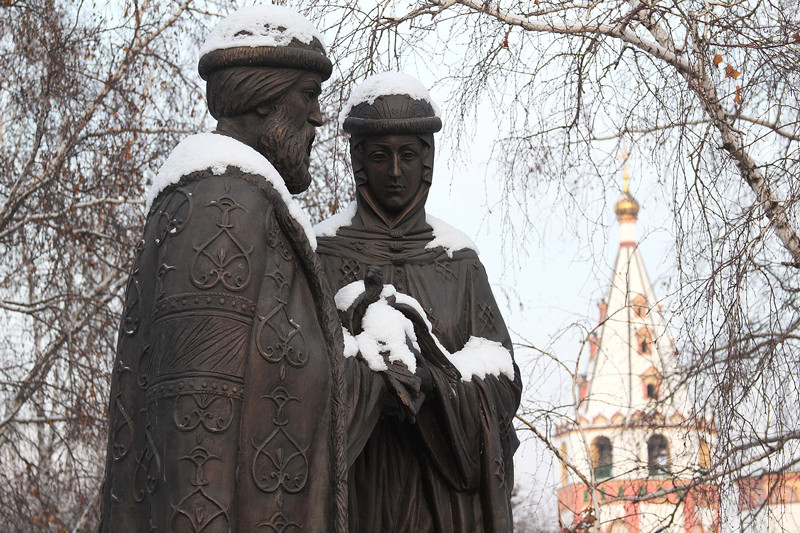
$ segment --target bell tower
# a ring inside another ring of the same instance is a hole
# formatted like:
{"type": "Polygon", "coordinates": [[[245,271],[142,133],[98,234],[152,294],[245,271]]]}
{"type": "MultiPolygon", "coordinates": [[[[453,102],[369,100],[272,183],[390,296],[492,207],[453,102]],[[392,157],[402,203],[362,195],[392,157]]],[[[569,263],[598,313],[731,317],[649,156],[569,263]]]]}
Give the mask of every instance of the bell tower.
{"type": "Polygon", "coordinates": [[[588,360],[581,362],[584,370],[576,385],[578,402],[572,421],[558,428],[556,442],[564,458],[558,500],[560,519],[565,526],[574,526],[584,520],[595,523],[589,530],[603,533],[648,532],[664,527],[668,532],[703,533],[717,530],[719,519],[717,487],[693,484],[691,480],[709,466],[715,435],[713,422],[696,415],[689,400],[687,385],[680,372],[674,341],[667,328],[659,301],[647,273],[637,239],[637,225],[640,206],[629,190],[629,174],[625,167],[621,194],[614,207],[619,227],[619,247],[606,298],[600,302],[600,322],[588,339],[588,360]],[[573,465],[577,473],[566,465],[573,465]]]}

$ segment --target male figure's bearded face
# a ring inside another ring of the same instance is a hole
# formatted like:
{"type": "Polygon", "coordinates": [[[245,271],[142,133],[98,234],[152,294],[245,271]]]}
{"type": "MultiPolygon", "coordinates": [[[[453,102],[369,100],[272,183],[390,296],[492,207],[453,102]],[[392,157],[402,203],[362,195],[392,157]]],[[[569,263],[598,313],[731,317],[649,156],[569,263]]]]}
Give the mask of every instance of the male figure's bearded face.
{"type": "Polygon", "coordinates": [[[257,150],[269,160],[284,180],[290,193],[295,194],[305,191],[311,183],[311,176],[309,172],[310,154],[315,136],[315,127],[307,122],[298,129],[296,118],[290,115],[285,106],[278,104],[269,120],[264,122],[264,126],[257,139],[257,150]]]}
{"type": "Polygon", "coordinates": [[[322,121],[318,99],[321,89],[320,75],[314,73],[304,73],[273,108],[257,137],[257,150],[270,161],[283,178],[290,193],[295,194],[306,190],[311,182],[311,176],[309,172],[310,154],[315,136],[315,128],[321,125],[322,121]]]}

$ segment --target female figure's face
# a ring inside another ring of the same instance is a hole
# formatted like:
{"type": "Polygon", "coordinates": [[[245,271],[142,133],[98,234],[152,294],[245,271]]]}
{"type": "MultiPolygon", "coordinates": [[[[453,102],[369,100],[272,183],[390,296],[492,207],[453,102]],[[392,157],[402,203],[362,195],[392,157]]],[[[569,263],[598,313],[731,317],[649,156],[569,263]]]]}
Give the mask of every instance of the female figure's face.
{"type": "Polygon", "coordinates": [[[374,198],[383,209],[391,213],[401,212],[407,208],[415,197],[420,188],[424,169],[422,159],[424,145],[416,135],[410,134],[372,136],[362,141],[363,165],[367,180],[367,185],[374,198]]]}

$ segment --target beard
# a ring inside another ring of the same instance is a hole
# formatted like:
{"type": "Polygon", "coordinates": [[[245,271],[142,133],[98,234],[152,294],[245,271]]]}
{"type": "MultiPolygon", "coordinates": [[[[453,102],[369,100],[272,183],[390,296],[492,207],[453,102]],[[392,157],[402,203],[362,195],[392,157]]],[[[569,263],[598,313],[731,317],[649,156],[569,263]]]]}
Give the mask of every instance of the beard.
{"type": "Polygon", "coordinates": [[[305,191],[310,185],[312,178],[309,172],[310,156],[311,149],[315,136],[315,129],[311,124],[307,123],[299,130],[295,127],[296,117],[289,117],[283,106],[277,105],[272,118],[259,135],[257,140],[258,151],[268,159],[282,177],[289,192],[295,194],[305,191]]]}

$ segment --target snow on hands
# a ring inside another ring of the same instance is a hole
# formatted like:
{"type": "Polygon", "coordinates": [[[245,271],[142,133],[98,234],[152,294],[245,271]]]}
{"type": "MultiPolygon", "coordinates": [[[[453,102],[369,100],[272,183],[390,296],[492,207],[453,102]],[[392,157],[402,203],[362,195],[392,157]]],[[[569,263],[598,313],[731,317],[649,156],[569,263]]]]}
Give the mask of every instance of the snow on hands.
{"type": "MultiPolygon", "coordinates": [[[[473,376],[482,379],[488,376],[504,376],[514,380],[514,369],[512,355],[501,343],[483,338],[472,336],[461,350],[451,354],[439,343],[419,302],[411,296],[397,292],[393,285],[384,285],[379,299],[368,306],[362,321],[363,332],[355,335],[343,328],[345,343],[344,355],[349,358],[360,354],[372,370],[380,372],[388,370],[388,362],[402,362],[412,372],[416,372],[416,358],[409,345],[419,352],[419,346],[412,322],[401,312],[392,306],[392,302],[402,303],[414,309],[420,316],[426,328],[438,347],[458,370],[465,382],[472,381],[473,376]]],[[[364,281],[356,281],[340,289],[335,298],[336,307],[341,311],[347,311],[365,291],[364,281]]]]}
{"type": "MultiPolygon", "coordinates": [[[[361,322],[362,332],[354,336],[345,329],[345,356],[353,356],[359,353],[373,371],[388,371],[388,362],[401,362],[412,372],[416,372],[416,358],[409,345],[419,352],[416,336],[412,322],[399,311],[391,306],[387,298],[397,293],[392,285],[384,285],[379,299],[368,306],[361,322]]],[[[364,281],[356,281],[340,289],[335,298],[337,308],[345,312],[365,290],[364,281]]]]}

